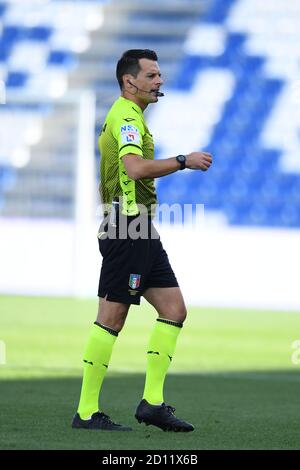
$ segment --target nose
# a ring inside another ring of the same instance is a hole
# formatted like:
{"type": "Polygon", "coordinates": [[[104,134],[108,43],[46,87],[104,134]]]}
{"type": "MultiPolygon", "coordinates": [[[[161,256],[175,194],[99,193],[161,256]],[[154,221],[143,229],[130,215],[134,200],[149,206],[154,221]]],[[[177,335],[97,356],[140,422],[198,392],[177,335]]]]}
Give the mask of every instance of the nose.
{"type": "Polygon", "coordinates": [[[158,77],[158,84],[159,86],[163,85],[164,81],[161,77],[158,77]]]}

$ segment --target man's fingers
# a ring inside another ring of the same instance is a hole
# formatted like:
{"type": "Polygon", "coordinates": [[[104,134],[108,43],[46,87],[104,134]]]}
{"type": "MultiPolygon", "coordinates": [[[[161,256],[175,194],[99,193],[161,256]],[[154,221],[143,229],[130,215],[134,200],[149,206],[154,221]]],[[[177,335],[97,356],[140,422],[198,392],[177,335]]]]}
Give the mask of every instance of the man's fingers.
{"type": "Polygon", "coordinates": [[[211,165],[211,162],[209,161],[202,161],[202,165],[206,166],[208,169],[211,165]]]}
{"type": "Polygon", "coordinates": [[[208,163],[212,163],[212,156],[209,154],[203,152],[203,158],[204,160],[210,162],[208,163]]]}
{"type": "Polygon", "coordinates": [[[209,168],[210,165],[205,164],[203,163],[201,167],[202,170],[205,171],[209,168]]]}

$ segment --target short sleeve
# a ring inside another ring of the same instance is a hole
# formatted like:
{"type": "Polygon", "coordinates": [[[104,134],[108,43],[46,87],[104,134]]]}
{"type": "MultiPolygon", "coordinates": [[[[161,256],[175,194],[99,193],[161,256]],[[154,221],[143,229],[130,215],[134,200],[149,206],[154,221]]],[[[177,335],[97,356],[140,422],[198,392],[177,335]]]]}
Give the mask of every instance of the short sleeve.
{"type": "Polygon", "coordinates": [[[143,146],[143,137],[145,132],[143,124],[139,116],[134,116],[134,118],[126,117],[119,119],[118,118],[114,124],[113,131],[114,136],[118,142],[119,159],[120,158],[129,153],[132,153],[143,156],[142,144],[143,146]]]}

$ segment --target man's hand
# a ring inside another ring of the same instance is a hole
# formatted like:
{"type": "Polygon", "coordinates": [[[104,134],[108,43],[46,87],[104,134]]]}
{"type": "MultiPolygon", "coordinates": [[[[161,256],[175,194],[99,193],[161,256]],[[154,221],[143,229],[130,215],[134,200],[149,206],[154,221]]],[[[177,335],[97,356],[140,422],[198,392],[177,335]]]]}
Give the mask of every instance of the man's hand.
{"type": "Polygon", "coordinates": [[[186,156],[186,168],[205,171],[211,166],[212,162],[212,155],[206,152],[193,152],[187,155],[186,156]]]}

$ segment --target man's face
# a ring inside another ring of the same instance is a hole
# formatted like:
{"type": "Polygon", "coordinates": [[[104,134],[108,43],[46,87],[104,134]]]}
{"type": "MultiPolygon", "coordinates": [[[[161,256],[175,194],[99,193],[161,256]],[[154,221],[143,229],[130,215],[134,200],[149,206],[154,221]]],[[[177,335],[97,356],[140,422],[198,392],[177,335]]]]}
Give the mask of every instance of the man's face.
{"type": "Polygon", "coordinates": [[[158,101],[158,98],[155,93],[160,87],[163,83],[161,76],[160,70],[157,62],[144,58],[139,60],[140,67],[140,71],[138,73],[136,78],[130,75],[129,81],[139,89],[135,89],[135,96],[145,104],[153,103],[158,101]]]}

